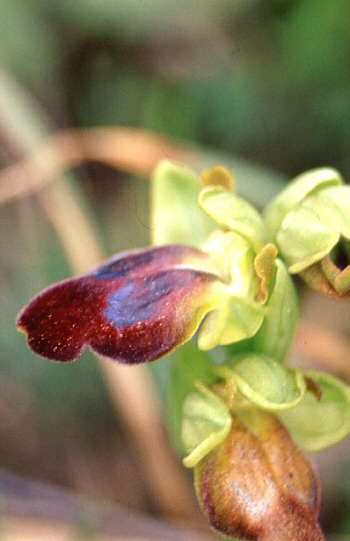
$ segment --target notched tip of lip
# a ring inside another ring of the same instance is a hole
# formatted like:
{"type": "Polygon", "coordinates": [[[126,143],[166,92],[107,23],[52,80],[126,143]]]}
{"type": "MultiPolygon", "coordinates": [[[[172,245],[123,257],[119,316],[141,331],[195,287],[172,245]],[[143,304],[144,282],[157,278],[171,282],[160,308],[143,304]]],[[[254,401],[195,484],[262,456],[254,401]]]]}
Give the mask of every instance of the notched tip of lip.
{"type": "Polygon", "coordinates": [[[15,327],[17,331],[22,333],[26,336],[28,336],[28,332],[25,326],[18,322],[16,322],[16,326],[15,327]]]}

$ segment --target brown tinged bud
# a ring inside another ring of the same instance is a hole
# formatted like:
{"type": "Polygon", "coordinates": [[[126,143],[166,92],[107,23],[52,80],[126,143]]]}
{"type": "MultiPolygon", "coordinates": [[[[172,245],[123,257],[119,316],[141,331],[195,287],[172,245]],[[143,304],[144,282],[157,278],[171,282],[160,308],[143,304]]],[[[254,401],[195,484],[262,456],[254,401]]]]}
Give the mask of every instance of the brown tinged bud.
{"type": "Polygon", "coordinates": [[[204,512],[214,529],[225,535],[253,541],[325,541],[317,521],[320,503],[320,493],[318,480],[312,468],[304,456],[294,443],[283,425],[272,414],[251,408],[243,417],[234,416],[232,427],[226,439],[201,461],[195,469],[195,481],[197,496],[204,512]]]}

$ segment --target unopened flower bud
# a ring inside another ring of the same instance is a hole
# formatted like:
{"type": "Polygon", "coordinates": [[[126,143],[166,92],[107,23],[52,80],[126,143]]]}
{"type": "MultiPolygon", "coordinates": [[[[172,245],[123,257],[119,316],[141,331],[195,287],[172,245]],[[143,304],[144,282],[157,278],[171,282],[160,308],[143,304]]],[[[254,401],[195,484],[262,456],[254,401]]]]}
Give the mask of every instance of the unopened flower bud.
{"type": "Polygon", "coordinates": [[[272,414],[248,407],[242,414],[234,415],[231,429],[226,439],[208,454],[195,468],[195,477],[196,491],[201,507],[214,529],[225,535],[253,541],[322,541],[324,538],[317,522],[320,502],[320,496],[318,480],[311,466],[292,440],[285,428],[272,414]]]}

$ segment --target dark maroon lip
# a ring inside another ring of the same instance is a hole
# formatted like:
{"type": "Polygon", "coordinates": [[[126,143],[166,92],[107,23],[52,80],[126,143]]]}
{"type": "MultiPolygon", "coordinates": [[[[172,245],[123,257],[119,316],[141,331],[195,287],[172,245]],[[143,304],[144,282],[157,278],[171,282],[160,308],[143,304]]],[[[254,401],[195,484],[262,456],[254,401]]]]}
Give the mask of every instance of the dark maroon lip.
{"type": "Polygon", "coordinates": [[[50,360],[64,362],[72,361],[79,357],[87,346],[98,353],[123,363],[133,364],[152,361],[168,353],[192,336],[199,324],[198,313],[206,293],[218,278],[212,274],[180,265],[188,255],[201,259],[208,256],[198,250],[178,245],[172,245],[128,252],[114,257],[90,273],[54,284],[37,295],[18,315],[16,328],[26,334],[28,346],[36,353],[50,360]]]}

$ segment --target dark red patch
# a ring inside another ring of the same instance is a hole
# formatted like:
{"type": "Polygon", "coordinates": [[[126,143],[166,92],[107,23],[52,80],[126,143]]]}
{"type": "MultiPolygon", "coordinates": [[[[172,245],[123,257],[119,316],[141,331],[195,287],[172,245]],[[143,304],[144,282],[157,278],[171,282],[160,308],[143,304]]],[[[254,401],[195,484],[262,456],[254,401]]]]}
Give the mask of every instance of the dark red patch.
{"type": "Polygon", "coordinates": [[[112,259],[91,273],[80,277],[69,279],[49,287],[32,300],[20,313],[17,320],[18,328],[27,334],[28,345],[36,353],[51,360],[65,362],[75,360],[88,345],[97,353],[125,363],[141,363],[157,359],[185,341],[194,333],[205,313],[205,301],[211,286],[218,277],[198,270],[178,267],[188,255],[202,259],[207,256],[198,250],[180,246],[168,246],[130,252],[112,259]]]}

